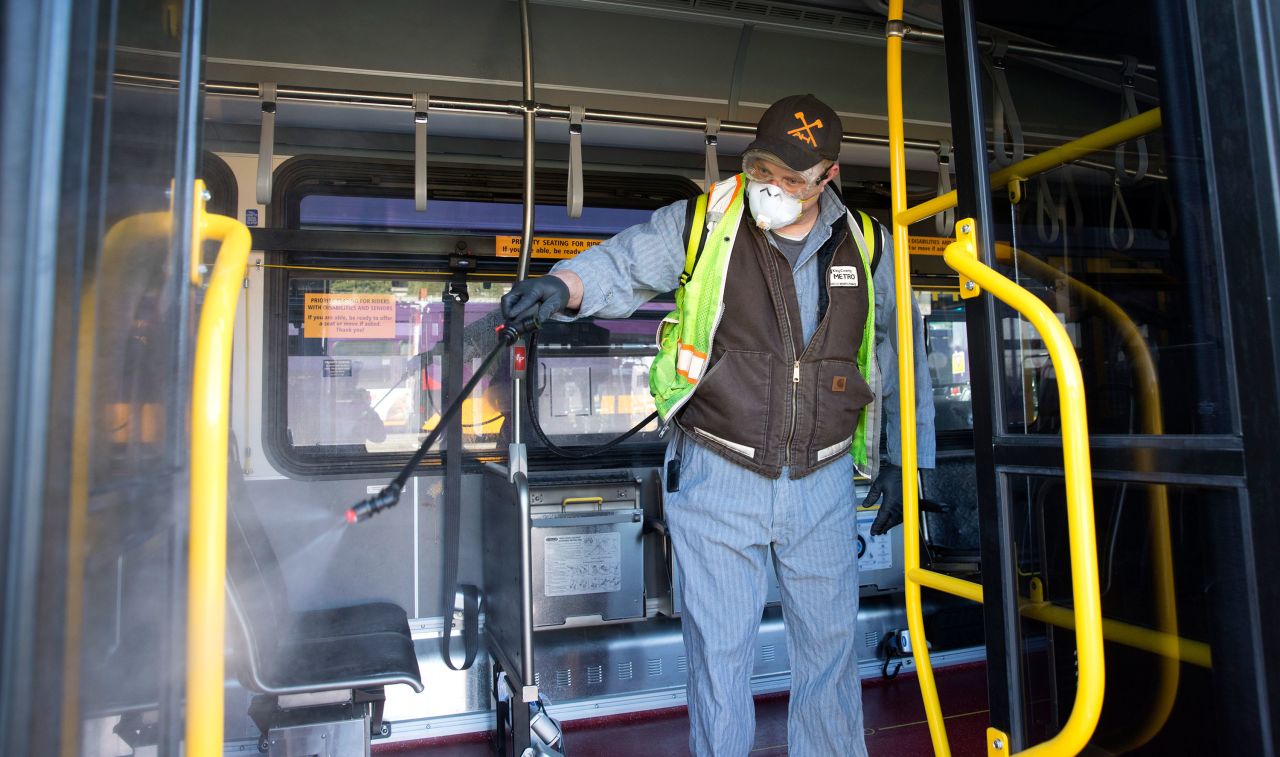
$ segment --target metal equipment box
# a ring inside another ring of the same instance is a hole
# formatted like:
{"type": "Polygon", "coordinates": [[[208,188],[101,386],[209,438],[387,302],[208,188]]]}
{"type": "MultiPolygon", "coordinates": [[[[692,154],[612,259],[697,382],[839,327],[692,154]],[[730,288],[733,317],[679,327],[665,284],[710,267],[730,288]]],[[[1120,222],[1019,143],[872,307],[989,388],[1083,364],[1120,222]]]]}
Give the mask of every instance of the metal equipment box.
{"type": "MultiPolygon", "coordinates": [[[[543,628],[644,619],[645,613],[643,533],[644,519],[640,494],[640,481],[625,470],[612,472],[555,474],[535,473],[529,475],[530,517],[530,552],[534,627],[543,628]]],[[[490,600],[513,595],[494,585],[518,579],[518,509],[511,500],[511,487],[501,476],[491,472],[485,482],[485,573],[486,595],[490,600]]]]}

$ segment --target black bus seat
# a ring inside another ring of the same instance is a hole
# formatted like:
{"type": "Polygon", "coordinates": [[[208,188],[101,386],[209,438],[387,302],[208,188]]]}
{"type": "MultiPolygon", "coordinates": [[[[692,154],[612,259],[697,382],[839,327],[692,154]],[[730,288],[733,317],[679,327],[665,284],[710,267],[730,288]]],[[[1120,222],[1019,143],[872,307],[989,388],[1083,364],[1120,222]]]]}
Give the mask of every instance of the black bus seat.
{"type": "MultiPolygon", "coordinates": [[[[404,683],[420,693],[424,689],[406,613],[400,606],[389,602],[372,602],[340,607],[301,611],[291,609],[277,557],[249,499],[241,468],[233,453],[229,466],[227,556],[227,587],[234,671],[243,687],[257,694],[249,712],[261,731],[266,746],[271,729],[286,723],[293,728],[307,719],[292,709],[318,701],[332,705],[334,697],[307,697],[328,692],[353,692],[345,706],[348,713],[367,704],[371,730],[376,736],[390,733],[381,721],[384,686],[404,683]]],[[[333,707],[310,707],[318,718],[333,717],[333,707]]]]}

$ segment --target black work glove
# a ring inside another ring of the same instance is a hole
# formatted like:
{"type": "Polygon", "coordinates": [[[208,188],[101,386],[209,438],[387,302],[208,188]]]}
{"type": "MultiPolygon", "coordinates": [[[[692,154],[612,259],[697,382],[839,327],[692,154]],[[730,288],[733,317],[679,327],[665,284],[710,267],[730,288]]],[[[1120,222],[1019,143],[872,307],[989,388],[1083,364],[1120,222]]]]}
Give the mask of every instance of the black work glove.
{"type": "Polygon", "coordinates": [[[558,276],[547,275],[517,283],[501,298],[501,308],[504,319],[522,334],[538,327],[567,304],[569,297],[569,288],[558,276]]]}
{"type": "Polygon", "coordinates": [[[861,506],[870,507],[880,501],[879,512],[869,532],[875,536],[882,535],[903,522],[902,481],[902,472],[899,466],[884,461],[881,466],[878,474],[861,506]]]}

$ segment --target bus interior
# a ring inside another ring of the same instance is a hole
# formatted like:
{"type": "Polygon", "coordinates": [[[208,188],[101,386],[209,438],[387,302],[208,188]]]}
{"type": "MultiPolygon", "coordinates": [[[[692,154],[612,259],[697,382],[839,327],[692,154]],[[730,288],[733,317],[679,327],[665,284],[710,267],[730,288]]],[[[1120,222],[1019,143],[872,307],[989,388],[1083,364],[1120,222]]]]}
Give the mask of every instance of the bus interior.
{"type": "MultiPolygon", "coordinates": [[[[335,0],[35,0],[5,3],[0,223],[0,367],[2,620],[0,752],[13,755],[627,755],[688,753],[680,570],[664,525],[662,470],[668,430],[655,419],[648,374],[674,293],[659,293],[628,318],[546,323],[535,356],[499,349],[500,299],[510,288],[738,172],[761,112],[784,94],[812,92],[836,108],[843,126],[838,195],[892,229],[898,312],[888,337],[926,353],[927,376],[904,375],[894,402],[906,480],[906,524],[873,537],[874,507],[858,510],[859,613],[846,624],[857,640],[870,754],[1277,755],[1280,742],[1280,594],[1267,576],[1280,575],[1280,468],[1274,455],[1280,418],[1280,13],[1264,0],[1066,0],[1049,4],[983,0],[384,0],[358,8],[335,0]],[[380,494],[430,434],[437,436],[385,513],[351,524],[347,508],[380,494]],[[913,382],[930,392],[936,465],[916,471],[913,382]],[[924,321],[912,338],[909,303],[924,321]]],[[[785,755],[790,659],[781,596],[773,576],[753,653],[757,755],[785,755]]],[[[871,481],[856,480],[856,508],[871,481]]]]}

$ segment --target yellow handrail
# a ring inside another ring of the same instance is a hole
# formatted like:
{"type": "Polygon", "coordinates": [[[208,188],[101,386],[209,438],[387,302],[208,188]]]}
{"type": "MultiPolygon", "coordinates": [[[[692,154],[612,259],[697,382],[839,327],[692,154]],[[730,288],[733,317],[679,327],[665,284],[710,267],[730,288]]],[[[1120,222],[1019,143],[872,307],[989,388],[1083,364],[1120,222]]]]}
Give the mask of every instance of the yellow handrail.
{"type": "Polygon", "coordinates": [[[194,219],[198,239],[220,239],[222,243],[208,284],[198,326],[192,392],[190,524],[185,753],[190,757],[221,757],[223,745],[226,525],[226,502],[230,377],[235,314],[251,244],[248,228],[230,218],[203,214],[203,205],[199,204],[194,219]]]}
{"type": "MultiPolygon", "coordinates": [[[[1028,178],[1089,155],[1154,131],[1161,126],[1161,111],[1158,107],[1127,119],[994,172],[991,176],[991,185],[997,187],[1007,186],[1012,180],[1028,178]]],[[[954,190],[908,209],[893,209],[895,222],[905,227],[957,206],[957,192],[954,190]]],[[[890,116],[890,138],[893,139],[892,116],[890,116]]],[[[894,74],[891,69],[890,76],[892,82],[894,74]]],[[[899,85],[901,80],[899,69],[898,76],[899,85]]],[[[893,58],[890,53],[891,68],[893,58]]]]}
{"type": "Polygon", "coordinates": [[[129,263],[124,256],[145,243],[166,238],[171,231],[171,212],[150,212],[127,217],[114,224],[104,236],[97,268],[99,275],[87,278],[83,285],[78,316],[77,346],[70,467],[69,510],[67,528],[67,546],[66,615],[64,623],[61,735],[59,746],[61,757],[71,757],[79,751],[79,716],[80,676],[82,655],[84,574],[89,528],[89,491],[94,385],[93,372],[97,331],[97,297],[102,273],[127,267],[129,263]]]}
{"type": "Polygon", "coordinates": [[[1102,625],[1092,495],[1092,483],[1083,381],[1075,351],[1064,327],[1044,302],[978,260],[972,233],[977,225],[973,219],[957,220],[958,240],[947,247],[943,257],[949,266],[1023,315],[1039,333],[1049,352],[1059,385],[1067,506],[1078,671],[1075,703],[1064,727],[1054,738],[1020,752],[1025,755],[1078,754],[1089,742],[1100,716],[1105,686],[1102,625]]]}
{"type": "MultiPolygon", "coordinates": [[[[1174,581],[1167,486],[1152,483],[1149,490],[1148,527],[1150,535],[1157,632],[1103,620],[1104,638],[1155,653],[1161,657],[1159,674],[1150,714],[1140,728],[1126,734],[1125,742],[1115,748],[1118,753],[1132,751],[1150,741],[1166,724],[1175,703],[1180,680],[1180,661],[1184,661],[1210,668],[1209,645],[1180,638],[1174,581]]],[[[1071,292],[1098,309],[1119,333],[1133,373],[1142,434],[1163,435],[1163,424],[1159,382],[1150,349],[1138,326],[1118,304],[1104,294],[1034,256],[1002,243],[996,243],[996,254],[999,261],[1013,263],[1045,282],[1065,281],[1071,292]]],[[[1030,605],[1025,605],[1022,612],[1030,617],[1030,605]]],[[[1139,464],[1148,464],[1145,453],[1139,464]]],[[[1062,619],[1054,613],[1047,617],[1062,619]]]]}
{"type": "MultiPolygon", "coordinates": [[[[895,219],[892,228],[894,242],[895,296],[899,306],[896,326],[899,368],[899,425],[902,430],[900,447],[904,510],[903,534],[919,534],[918,487],[918,467],[915,432],[916,427],[913,329],[911,321],[912,308],[907,307],[911,297],[908,226],[895,220],[906,207],[906,171],[902,89],[902,37],[891,33],[887,39],[887,112],[890,142],[891,208],[895,219]]],[[[941,708],[938,698],[927,646],[923,638],[923,614],[920,584],[910,579],[912,571],[921,568],[918,538],[904,538],[904,561],[907,577],[904,587],[908,625],[912,642],[912,651],[935,754],[944,757],[950,756],[941,708]]],[[[902,22],[903,0],[889,0],[888,20],[902,22]]]]}

